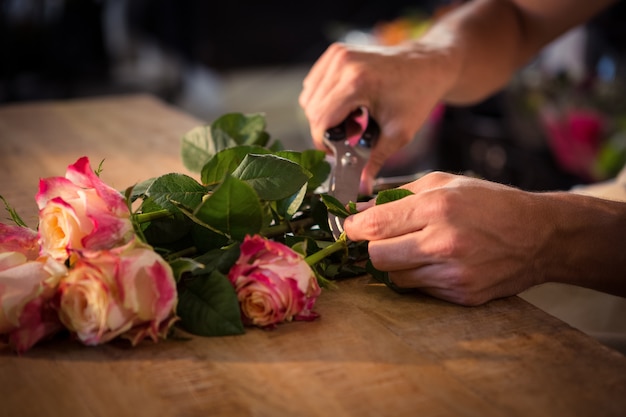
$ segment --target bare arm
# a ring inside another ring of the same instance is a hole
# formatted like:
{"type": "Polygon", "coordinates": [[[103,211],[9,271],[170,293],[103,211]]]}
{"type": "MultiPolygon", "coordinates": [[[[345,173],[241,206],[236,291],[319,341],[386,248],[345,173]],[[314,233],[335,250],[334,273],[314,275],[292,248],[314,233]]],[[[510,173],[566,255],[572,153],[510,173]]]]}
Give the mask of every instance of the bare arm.
{"type": "Polygon", "coordinates": [[[324,149],[323,140],[324,131],[345,119],[350,112],[362,106],[368,108],[381,127],[380,137],[363,172],[361,184],[363,193],[371,192],[373,180],[387,159],[414,138],[433,108],[442,100],[458,104],[478,101],[505,85],[514,71],[526,62],[543,46],[568,29],[579,24],[609,5],[615,0],[471,0],[440,18],[422,38],[396,47],[358,46],[335,43],[318,59],[305,79],[299,101],[309,121],[313,141],[318,148],[324,149]]]}
{"type": "Polygon", "coordinates": [[[472,0],[443,16],[417,44],[445,47],[449,52],[450,65],[457,72],[450,77],[453,81],[444,98],[451,103],[467,103],[476,101],[501,88],[507,83],[513,73],[535,56],[541,48],[568,30],[581,24],[612,4],[615,0],[580,1],[576,0],[472,0]]]}

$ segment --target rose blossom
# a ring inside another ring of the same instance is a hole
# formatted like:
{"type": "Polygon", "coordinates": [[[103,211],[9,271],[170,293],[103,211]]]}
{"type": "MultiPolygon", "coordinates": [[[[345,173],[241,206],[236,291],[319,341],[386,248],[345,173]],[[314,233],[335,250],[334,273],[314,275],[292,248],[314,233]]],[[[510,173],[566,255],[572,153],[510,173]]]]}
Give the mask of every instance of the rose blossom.
{"type": "Polygon", "coordinates": [[[134,240],[124,246],[109,250],[95,251],[83,251],[77,258],[67,277],[60,283],[59,316],[64,325],[86,345],[95,345],[107,342],[120,335],[131,340],[133,346],[148,336],[155,342],[159,336],[164,337],[175,320],[175,311],[177,300],[176,285],[170,265],[148,246],[134,240]]]}
{"type": "Polygon", "coordinates": [[[107,249],[127,243],[133,236],[133,228],[130,219],[130,212],[122,195],[116,190],[105,184],[92,170],[87,157],[81,157],[75,164],[68,166],[65,177],[52,177],[41,180],[36,200],[39,208],[39,234],[42,253],[49,253],[57,260],[66,260],[70,250],[91,249],[107,249]]]}
{"type": "Polygon", "coordinates": [[[314,273],[301,255],[281,243],[275,242],[257,235],[252,237],[247,235],[240,247],[240,256],[236,263],[229,271],[228,278],[234,286],[239,300],[244,324],[264,327],[271,326],[284,321],[299,320],[313,320],[319,315],[312,311],[315,302],[321,291],[314,273]]]}
{"type": "Polygon", "coordinates": [[[37,251],[37,233],[29,228],[0,224],[0,339],[8,343],[19,353],[26,351],[40,340],[61,330],[61,324],[51,304],[59,280],[66,275],[67,271],[64,265],[49,257],[36,257],[37,251]]]}
{"type": "Polygon", "coordinates": [[[33,260],[37,258],[39,254],[39,245],[37,239],[37,232],[29,228],[12,225],[8,225],[0,223],[0,252],[18,252],[23,254],[29,260],[33,260]]]}

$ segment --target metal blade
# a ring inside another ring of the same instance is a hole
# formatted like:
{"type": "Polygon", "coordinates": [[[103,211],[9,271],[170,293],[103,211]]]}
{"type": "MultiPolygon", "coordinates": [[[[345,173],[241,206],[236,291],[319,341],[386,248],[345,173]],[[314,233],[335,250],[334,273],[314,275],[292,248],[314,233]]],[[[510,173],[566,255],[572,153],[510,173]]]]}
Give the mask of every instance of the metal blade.
{"type": "MultiPolygon", "coordinates": [[[[335,197],[342,203],[356,202],[358,197],[361,174],[364,167],[368,160],[371,147],[378,135],[379,129],[377,123],[370,118],[366,109],[358,109],[342,124],[327,131],[325,141],[326,145],[331,149],[335,157],[335,162],[329,184],[329,194],[335,197]],[[348,136],[346,127],[348,123],[357,124],[361,129],[355,134],[348,136]]],[[[343,232],[343,219],[329,213],[329,225],[336,240],[343,232]]]]}

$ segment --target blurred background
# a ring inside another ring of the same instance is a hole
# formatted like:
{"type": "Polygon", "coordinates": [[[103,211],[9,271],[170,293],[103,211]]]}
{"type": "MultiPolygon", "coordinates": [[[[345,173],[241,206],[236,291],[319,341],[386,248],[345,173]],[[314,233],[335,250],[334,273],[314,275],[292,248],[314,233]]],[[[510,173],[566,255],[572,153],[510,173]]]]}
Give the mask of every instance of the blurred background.
{"type": "MultiPolygon", "coordinates": [[[[295,150],[311,147],[308,126],[296,101],[304,78],[313,63],[332,41],[393,44],[419,36],[435,18],[457,4],[451,0],[323,1],[296,7],[288,1],[254,2],[249,1],[213,2],[195,0],[0,0],[0,104],[37,100],[60,99],[122,93],[146,92],[156,95],[207,122],[230,111],[266,113],[269,132],[295,150]]],[[[389,162],[382,175],[402,175],[430,169],[467,172],[530,190],[560,189],[611,178],[624,160],[623,88],[626,40],[624,1],[620,3],[588,24],[563,36],[518,75],[506,90],[472,107],[438,107],[414,144],[389,162]]]]}
{"type": "MultiPolygon", "coordinates": [[[[292,150],[312,148],[308,125],[297,102],[303,80],[312,64],[333,40],[364,44],[393,44],[417,37],[436,19],[459,3],[451,0],[321,1],[300,4],[284,1],[253,2],[249,1],[211,2],[203,0],[0,0],[0,106],[35,100],[55,100],[116,94],[151,93],[208,123],[225,112],[265,112],[270,133],[292,150]]],[[[626,160],[626,4],[622,1],[595,19],[563,35],[523,68],[504,90],[476,105],[463,107],[437,106],[414,142],[392,158],[382,172],[386,176],[406,175],[433,169],[469,173],[529,190],[569,189],[574,186],[601,182],[614,177],[626,160]]],[[[579,289],[543,286],[539,292],[532,289],[523,295],[527,300],[626,353],[625,300],[579,289]]]]}

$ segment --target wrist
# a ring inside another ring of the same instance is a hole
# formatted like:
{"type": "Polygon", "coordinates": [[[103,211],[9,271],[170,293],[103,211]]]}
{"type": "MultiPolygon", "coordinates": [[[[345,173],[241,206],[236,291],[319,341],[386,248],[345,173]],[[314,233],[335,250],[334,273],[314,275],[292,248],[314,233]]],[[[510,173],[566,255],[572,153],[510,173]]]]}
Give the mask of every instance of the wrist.
{"type": "MultiPolygon", "coordinates": [[[[438,27],[428,32],[421,38],[409,44],[409,52],[410,56],[420,60],[428,62],[430,72],[435,78],[432,85],[436,86],[442,100],[447,101],[455,95],[454,90],[459,81],[462,70],[462,63],[464,59],[462,55],[463,49],[455,38],[453,32],[444,27],[438,27]]],[[[418,65],[424,65],[421,61],[418,65]]]]}
{"type": "Polygon", "coordinates": [[[618,295],[626,295],[626,241],[626,207],[624,203],[561,192],[559,193],[547,193],[543,195],[548,201],[544,224],[549,232],[540,258],[544,281],[558,282],[590,288],[618,295]]]}

